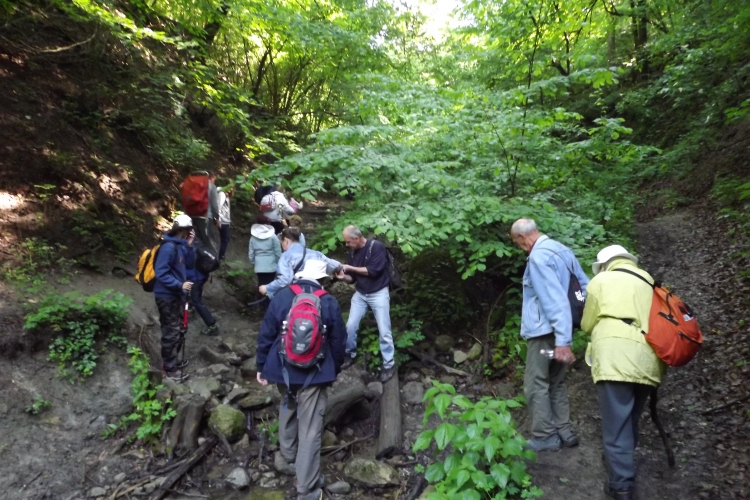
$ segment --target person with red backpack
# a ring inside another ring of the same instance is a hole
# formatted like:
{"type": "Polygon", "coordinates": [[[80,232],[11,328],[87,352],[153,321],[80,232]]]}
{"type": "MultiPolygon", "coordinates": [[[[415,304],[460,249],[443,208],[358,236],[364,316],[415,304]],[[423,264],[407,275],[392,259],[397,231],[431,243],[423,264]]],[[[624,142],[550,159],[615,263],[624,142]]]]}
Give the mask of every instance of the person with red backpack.
{"type": "Polygon", "coordinates": [[[183,183],[181,190],[184,210],[186,214],[192,218],[195,228],[196,236],[207,246],[211,246],[217,254],[220,249],[220,218],[219,193],[215,183],[217,177],[215,173],[202,171],[190,174],[183,183]]]}
{"type": "Polygon", "coordinates": [[[620,245],[612,245],[601,250],[592,266],[595,277],[588,284],[587,297],[581,324],[582,330],[592,335],[586,355],[596,387],[602,416],[602,430],[608,475],[604,488],[605,495],[618,500],[632,500],[634,496],[636,470],[634,452],[638,439],[638,422],[648,397],[654,388],[658,387],[667,366],[658,356],[647,340],[645,332],[649,332],[649,320],[654,292],[651,284],[655,282],[648,273],[638,267],[638,259],[620,245]]]}
{"type": "Polygon", "coordinates": [[[320,471],[320,454],[325,411],[327,404],[327,387],[335,381],[343,363],[346,343],[346,330],[340,307],[336,299],[324,291],[320,282],[328,277],[326,261],[306,260],[302,270],[295,274],[295,280],[292,285],[282,289],[274,296],[264,317],[258,338],[256,358],[258,382],[265,387],[269,382],[277,384],[283,398],[279,416],[279,450],[273,463],[278,472],[297,476],[297,500],[320,500],[325,480],[320,471]]]}

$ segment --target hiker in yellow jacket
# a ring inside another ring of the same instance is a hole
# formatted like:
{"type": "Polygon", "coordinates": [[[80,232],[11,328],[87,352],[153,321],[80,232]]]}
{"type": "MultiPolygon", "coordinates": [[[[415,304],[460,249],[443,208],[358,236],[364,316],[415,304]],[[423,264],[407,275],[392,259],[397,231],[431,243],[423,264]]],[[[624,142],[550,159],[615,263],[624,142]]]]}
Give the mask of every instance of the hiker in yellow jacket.
{"type": "Polygon", "coordinates": [[[601,250],[592,266],[594,275],[587,288],[587,298],[581,325],[582,330],[592,335],[586,355],[597,390],[602,419],[602,429],[608,477],[604,490],[609,497],[619,500],[632,500],[635,486],[635,468],[634,453],[638,437],[638,421],[651,390],[659,385],[667,366],[658,358],[641,331],[647,331],[653,291],[649,285],[636,277],[616,270],[625,269],[637,273],[653,283],[653,278],[637,266],[638,259],[620,245],[612,245],[601,250]]]}

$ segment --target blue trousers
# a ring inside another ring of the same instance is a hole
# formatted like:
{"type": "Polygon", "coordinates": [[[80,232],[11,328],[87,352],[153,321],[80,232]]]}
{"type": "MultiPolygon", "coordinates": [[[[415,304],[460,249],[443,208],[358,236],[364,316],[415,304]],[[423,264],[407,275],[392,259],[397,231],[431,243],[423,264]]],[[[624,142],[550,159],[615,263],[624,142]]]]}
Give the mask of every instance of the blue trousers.
{"type": "Polygon", "coordinates": [[[223,261],[230,239],[230,224],[221,224],[220,231],[220,244],[219,259],[223,261]]]}
{"type": "Polygon", "coordinates": [[[203,288],[205,284],[205,281],[197,281],[193,283],[190,295],[190,301],[193,306],[206,325],[206,326],[210,326],[216,323],[216,321],[208,309],[203,300],[203,288]]]}
{"type": "Polygon", "coordinates": [[[368,294],[363,294],[357,291],[352,298],[350,311],[346,327],[347,331],[346,353],[354,358],[357,347],[357,334],[360,323],[368,308],[372,310],[379,330],[380,348],[383,359],[383,367],[387,369],[394,367],[394,356],[395,348],[392,336],[390,316],[390,296],[388,286],[376,292],[368,294]]]}

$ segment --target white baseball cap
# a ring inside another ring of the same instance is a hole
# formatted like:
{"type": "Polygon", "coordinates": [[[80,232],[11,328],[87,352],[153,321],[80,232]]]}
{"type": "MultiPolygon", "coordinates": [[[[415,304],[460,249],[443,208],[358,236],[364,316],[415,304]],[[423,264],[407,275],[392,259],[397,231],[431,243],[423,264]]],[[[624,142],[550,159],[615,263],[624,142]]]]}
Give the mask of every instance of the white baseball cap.
{"type": "Polygon", "coordinates": [[[638,262],[638,258],[631,254],[621,245],[611,245],[601,250],[597,255],[597,261],[592,264],[592,270],[595,275],[602,271],[603,269],[609,261],[615,258],[620,257],[626,258],[631,260],[637,264],[638,262]]]}
{"type": "Polygon", "coordinates": [[[187,214],[181,214],[176,216],[173,222],[173,229],[188,229],[193,227],[192,219],[187,214]]]}

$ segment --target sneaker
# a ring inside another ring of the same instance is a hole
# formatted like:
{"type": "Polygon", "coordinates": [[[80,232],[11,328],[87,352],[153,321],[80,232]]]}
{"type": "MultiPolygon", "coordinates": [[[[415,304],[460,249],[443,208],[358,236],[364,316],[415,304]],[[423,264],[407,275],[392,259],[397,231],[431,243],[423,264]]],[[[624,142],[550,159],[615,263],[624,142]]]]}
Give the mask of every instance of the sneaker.
{"type": "Polygon", "coordinates": [[[276,451],[274,458],[274,467],[276,471],[282,474],[290,476],[295,476],[296,474],[295,464],[287,461],[283,456],[280,451],[276,451]]]}
{"type": "Polygon", "coordinates": [[[175,366],[175,370],[179,370],[185,368],[189,363],[189,361],[185,359],[184,360],[178,361],[175,366]]]}
{"type": "Polygon", "coordinates": [[[219,328],[217,323],[213,323],[215,324],[203,328],[201,331],[202,336],[203,335],[210,336],[218,336],[219,334],[219,328]]]}
{"type": "Polygon", "coordinates": [[[578,437],[575,432],[571,431],[565,435],[558,433],[563,447],[569,448],[573,447],[578,446],[580,441],[578,437]]]}
{"type": "Polygon", "coordinates": [[[556,434],[554,434],[547,438],[539,439],[541,438],[531,438],[523,448],[524,449],[536,452],[549,451],[556,451],[561,449],[562,445],[561,438],[556,434]]]}
{"type": "Polygon", "coordinates": [[[183,373],[179,368],[171,371],[164,371],[164,377],[176,383],[181,383],[185,381],[189,378],[189,374],[183,373]]]}
{"type": "Polygon", "coordinates": [[[633,489],[616,490],[610,487],[606,481],[604,487],[604,491],[605,495],[613,499],[618,500],[634,500],[634,493],[633,489]]]}
{"type": "Polygon", "coordinates": [[[346,360],[342,363],[341,370],[344,370],[352,366],[356,362],[356,358],[348,355],[346,355],[346,360]]]}
{"type": "Polygon", "coordinates": [[[297,494],[297,500],[321,500],[323,496],[322,489],[318,488],[305,494],[297,494]]]}
{"type": "Polygon", "coordinates": [[[383,369],[380,374],[380,380],[383,384],[390,380],[393,376],[395,372],[395,367],[390,367],[392,368],[383,369]]]}

